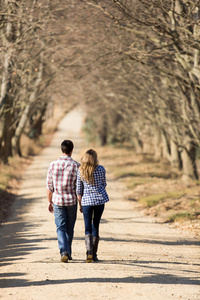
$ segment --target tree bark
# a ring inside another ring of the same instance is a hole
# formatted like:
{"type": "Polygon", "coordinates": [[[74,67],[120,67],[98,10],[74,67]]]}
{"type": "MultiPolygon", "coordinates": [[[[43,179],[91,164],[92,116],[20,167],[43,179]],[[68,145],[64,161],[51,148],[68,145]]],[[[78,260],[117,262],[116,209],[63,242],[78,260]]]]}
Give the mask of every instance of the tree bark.
{"type": "Polygon", "coordinates": [[[9,109],[3,116],[2,120],[1,120],[3,125],[2,130],[2,135],[0,141],[0,157],[4,164],[7,164],[8,162],[8,158],[12,156],[12,147],[11,140],[13,136],[15,130],[11,129],[12,125],[12,116],[9,109]]]}
{"type": "Polygon", "coordinates": [[[160,159],[163,155],[162,146],[161,135],[159,130],[157,129],[155,129],[154,133],[153,131],[154,135],[154,157],[156,160],[160,159]]]}
{"type": "Polygon", "coordinates": [[[181,155],[183,166],[183,171],[182,180],[187,183],[188,183],[191,181],[197,180],[198,178],[198,174],[197,169],[195,156],[196,152],[196,145],[194,145],[191,141],[189,137],[188,136],[185,142],[185,145],[182,150],[181,155]]]}
{"type": "Polygon", "coordinates": [[[136,131],[134,135],[133,141],[134,147],[135,152],[138,153],[142,153],[143,151],[143,143],[140,137],[139,136],[138,132],[136,131]]]}
{"type": "Polygon", "coordinates": [[[162,131],[161,135],[162,141],[163,153],[163,157],[167,159],[170,163],[171,162],[171,158],[170,147],[169,141],[164,131],[162,131]]]}
{"type": "MultiPolygon", "coordinates": [[[[5,164],[8,163],[8,157],[13,155],[12,154],[11,139],[13,135],[13,130],[11,130],[11,126],[12,114],[10,109],[12,106],[12,101],[9,94],[11,87],[11,83],[12,57],[13,49],[12,45],[13,41],[12,33],[13,27],[11,20],[8,18],[5,24],[3,22],[0,32],[2,40],[4,47],[4,55],[2,55],[3,67],[2,78],[0,90],[0,116],[1,120],[0,125],[1,126],[0,131],[0,158],[5,164]]],[[[8,1],[4,0],[5,1],[1,4],[8,9],[8,13],[12,11],[12,5],[15,1],[8,7],[8,1]]]]}
{"type": "Polygon", "coordinates": [[[172,138],[170,141],[171,157],[171,162],[170,160],[172,167],[179,168],[180,170],[181,166],[181,162],[180,159],[181,159],[179,154],[177,142],[176,144],[175,142],[172,138]]]}

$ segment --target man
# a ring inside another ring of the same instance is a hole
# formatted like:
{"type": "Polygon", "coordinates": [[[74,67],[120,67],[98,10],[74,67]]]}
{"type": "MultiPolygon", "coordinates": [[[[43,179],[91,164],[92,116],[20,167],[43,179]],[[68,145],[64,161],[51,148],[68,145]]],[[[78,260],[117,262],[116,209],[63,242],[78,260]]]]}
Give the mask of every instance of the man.
{"type": "Polygon", "coordinates": [[[61,145],[62,156],[58,160],[51,162],[48,170],[46,183],[47,183],[48,210],[52,213],[54,212],[55,220],[57,231],[58,244],[61,256],[61,262],[67,262],[72,259],[71,256],[72,251],[71,248],[73,237],[77,213],[77,206],[76,183],[77,173],[79,166],[79,164],[71,158],[74,146],[72,141],[68,140],[64,140],[61,145]]]}

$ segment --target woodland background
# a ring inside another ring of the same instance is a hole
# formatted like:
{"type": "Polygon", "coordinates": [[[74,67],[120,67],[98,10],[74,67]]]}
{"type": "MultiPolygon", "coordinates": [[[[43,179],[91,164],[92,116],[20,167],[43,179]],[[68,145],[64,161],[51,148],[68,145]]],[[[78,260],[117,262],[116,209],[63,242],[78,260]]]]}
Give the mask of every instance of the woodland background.
{"type": "MultiPolygon", "coordinates": [[[[151,156],[151,162],[163,161],[165,168],[171,168],[167,178],[172,180],[175,173],[181,184],[198,187],[200,147],[200,68],[199,60],[200,43],[200,1],[172,0],[107,0],[103,1],[25,0],[1,0],[0,7],[0,147],[1,172],[13,157],[23,156],[23,141],[28,139],[37,144],[45,132],[56,127],[56,122],[74,106],[81,105],[86,114],[85,122],[83,130],[89,142],[102,146],[112,145],[112,157],[119,147],[124,147],[132,155],[151,156]]],[[[199,196],[196,191],[193,199],[194,217],[199,218],[199,196]]]]}

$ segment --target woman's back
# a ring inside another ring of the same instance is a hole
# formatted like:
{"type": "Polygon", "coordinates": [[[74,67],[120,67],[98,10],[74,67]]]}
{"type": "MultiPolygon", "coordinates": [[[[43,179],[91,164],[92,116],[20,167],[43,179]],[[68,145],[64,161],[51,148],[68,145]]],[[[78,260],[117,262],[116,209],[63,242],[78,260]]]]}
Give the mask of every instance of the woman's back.
{"type": "Polygon", "coordinates": [[[77,176],[77,193],[82,195],[82,200],[81,202],[83,206],[86,205],[99,205],[108,202],[109,200],[107,193],[105,189],[106,185],[107,185],[106,180],[106,173],[105,169],[102,165],[98,165],[93,173],[94,183],[89,183],[83,178],[81,178],[81,174],[80,169],[77,176]]]}

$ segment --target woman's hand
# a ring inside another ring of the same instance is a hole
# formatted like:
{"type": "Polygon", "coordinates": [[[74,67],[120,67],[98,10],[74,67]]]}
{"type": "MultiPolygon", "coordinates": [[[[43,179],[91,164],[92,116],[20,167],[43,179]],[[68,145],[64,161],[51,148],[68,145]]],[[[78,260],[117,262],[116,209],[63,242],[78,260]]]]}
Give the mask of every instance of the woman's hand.
{"type": "Polygon", "coordinates": [[[81,198],[82,199],[81,195],[78,195],[78,200],[80,209],[79,209],[82,214],[83,210],[82,212],[81,198]]]}

